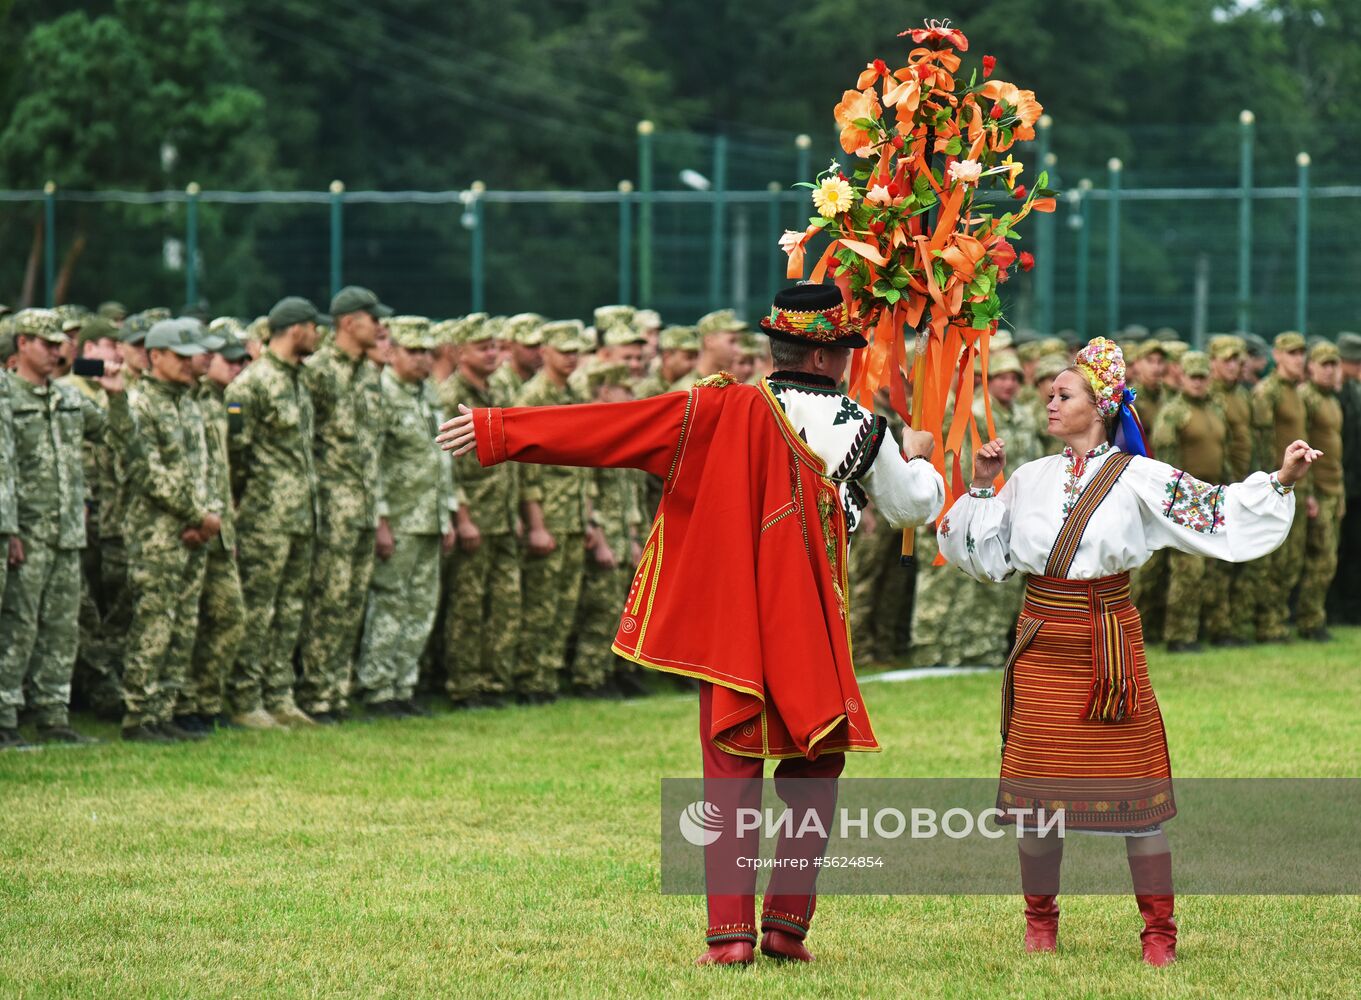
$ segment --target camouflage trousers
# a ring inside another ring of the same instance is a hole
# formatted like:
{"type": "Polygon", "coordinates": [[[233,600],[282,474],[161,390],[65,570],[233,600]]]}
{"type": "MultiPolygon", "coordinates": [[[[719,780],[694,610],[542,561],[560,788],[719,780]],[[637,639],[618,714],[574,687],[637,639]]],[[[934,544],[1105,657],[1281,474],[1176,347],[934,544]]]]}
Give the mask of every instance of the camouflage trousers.
{"type": "Polygon", "coordinates": [[[0,614],[0,728],[16,727],[18,710],[25,705],[24,687],[28,684],[33,720],[40,725],[63,725],[67,724],[71,677],[77,652],[80,591],[80,550],[60,549],[24,538],[25,562],[8,570],[0,614]]]}
{"type": "Polygon", "coordinates": [[[360,530],[338,539],[317,539],[312,567],[310,589],[301,641],[302,676],[296,687],[296,701],[308,713],[344,710],[346,704],[374,566],[375,530],[360,530]]]}
{"type": "Polygon", "coordinates": [[[483,535],[474,552],[456,551],[451,561],[447,603],[443,625],[443,649],[444,687],[451,700],[458,702],[480,695],[502,696],[513,691],[517,652],[521,630],[521,563],[520,542],[513,533],[483,535]]]}
{"type": "Polygon", "coordinates": [[[103,549],[92,527],[87,535],[87,547],[81,552],[82,574],[81,600],[78,619],[79,643],[77,659],[72,679],[73,701],[105,716],[121,717],[123,706],[121,679],[122,643],[125,639],[125,628],[116,643],[106,637],[105,610],[110,605],[110,596],[104,591],[103,549]]]}
{"type": "Polygon", "coordinates": [[[198,607],[205,574],[206,549],[190,550],[177,541],[157,539],[155,545],[134,542],[129,581],[133,593],[134,607],[123,672],[124,704],[123,728],[131,728],[145,723],[169,722],[176,711],[181,692],[188,679],[198,625],[198,607]]]}
{"type": "Polygon", "coordinates": [[[927,528],[918,531],[914,552],[917,566],[917,590],[913,608],[912,641],[912,661],[915,666],[1002,666],[1006,660],[1024,592],[1024,579],[1018,575],[1004,584],[986,584],[973,580],[953,565],[932,566],[938,550],[934,532],[927,528]]]}
{"type": "Polygon", "coordinates": [[[1303,574],[1307,534],[1307,504],[1297,499],[1294,518],[1285,542],[1276,550],[1268,555],[1260,573],[1256,595],[1256,637],[1258,641],[1273,641],[1287,638],[1291,597],[1303,574]]]}
{"type": "Polygon", "coordinates": [[[905,656],[910,652],[908,637],[911,625],[916,570],[901,566],[902,532],[880,520],[874,532],[863,535],[858,531],[851,538],[848,573],[851,596],[850,602],[854,658],[858,662],[881,662],[905,656]]]}
{"type": "Polygon", "coordinates": [[[1162,641],[1164,637],[1165,622],[1168,609],[1169,569],[1170,550],[1161,549],[1154,552],[1150,558],[1132,574],[1131,601],[1139,611],[1143,625],[1145,641],[1149,643],[1162,641]]]}
{"type": "Polygon", "coordinates": [[[1163,637],[1166,642],[1194,643],[1203,635],[1211,640],[1230,637],[1234,632],[1229,603],[1234,568],[1232,564],[1190,553],[1172,550],[1168,554],[1169,579],[1163,637]]]}
{"type": "Polygon", "coordinates": [[[234,713],[245,713],[262,706],[273,712],[293,704],[293,688],[295,680],[294,652],[297,645],[311,573],[313,542],[312,536],[240,532],[238,542],[238,563],[246,612],[246,630],[227,684],[228,700],[234,713]]]}
{"type": "Polygon", "coordinates": [[[190,680],[183,690],[176,714],[195,714],[212,717],[223,713],[225,684],[245,632],[246,614],[235,553],[215,541],[207,553],[205,574],[198,610],[198,628],[192,655],[190,680]]]}
{"type": "MultiPolygon", "coordinates": [[[[619,659],[612,649],[620,618],[621,610],[628,596],[634,569],[632,563],[623,562],[612,568],[601,567],[589,555],[585,560],[575,624],[577,639],[575,655],[570,668],[571,684],[580,690],[599,689],[616,671],[619,659]]],[[[626,560],[628,551],[625,544],[623,551],[626,560]]]]}
{"type": "Polygon", "coordinates": [[[522,567],[522,627],[515,684],[517,693],[556,693],[565,667],[565,655],[579,600],[584,568],[583,532],[556,534],[557,548],[547,556],[539,557],[526,554],[522,567]]]}
{"type": "Polygon", "coordinates": [[[376,560],[372,575],[356,673],[356,689],[369,705],[413,698],[418,678],[420,658],[433,626],[439,598],[440,535],[396,534],[393,554],[386,560],[376,560]]]}
{"type": "Polygon", "coordinates": [[[1338,565],[1338,543],[1342,506],[1342,496],[1317,496],[1319,515],[1307,521],[1304,563],[1296,615],[1296,626],[1303,635],[1322,628],[1327,624],[1326,597],[1338,565]]]}

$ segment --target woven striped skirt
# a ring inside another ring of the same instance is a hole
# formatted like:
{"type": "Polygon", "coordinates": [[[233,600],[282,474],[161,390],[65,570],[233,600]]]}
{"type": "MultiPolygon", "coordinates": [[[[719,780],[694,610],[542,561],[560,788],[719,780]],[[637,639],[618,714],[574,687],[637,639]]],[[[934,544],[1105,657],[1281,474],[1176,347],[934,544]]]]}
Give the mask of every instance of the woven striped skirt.
{"type": "Polygon", "coordinates": [[[1176,813],[1165,732],[1148,676],[1140,616],[1131,602],[1128,573],[1082,581],[1032,575],[1027,581],[1025,600],[1017,627],[1017,640],[1005,670],[1002,719],[1003,752],[998,808],[1002,810],[1063,809],[1065,828],[1130,833],[1147,832],[1176,813]]]}

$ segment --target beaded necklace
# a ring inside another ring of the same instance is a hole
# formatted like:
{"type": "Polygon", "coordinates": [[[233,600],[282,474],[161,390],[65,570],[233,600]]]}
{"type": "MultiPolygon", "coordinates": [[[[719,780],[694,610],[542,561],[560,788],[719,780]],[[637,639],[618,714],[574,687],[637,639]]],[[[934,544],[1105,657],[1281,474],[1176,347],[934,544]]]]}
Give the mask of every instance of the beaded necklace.
{"type": "Polygon", "coordinates": [[[1113,446],[1108,442],[1104,442],[1081,456],[1077,456],[1071,447],[1065,447],[1063,453],[1066,463],[1066,471],[1067,475],[1064,487],[1064,502],[1062,508],[1062,516],[1065,521],[1073,505],[1081,494],[1080,484],[1083,476],[1092,460],[1112,450],[1113,446]]]}

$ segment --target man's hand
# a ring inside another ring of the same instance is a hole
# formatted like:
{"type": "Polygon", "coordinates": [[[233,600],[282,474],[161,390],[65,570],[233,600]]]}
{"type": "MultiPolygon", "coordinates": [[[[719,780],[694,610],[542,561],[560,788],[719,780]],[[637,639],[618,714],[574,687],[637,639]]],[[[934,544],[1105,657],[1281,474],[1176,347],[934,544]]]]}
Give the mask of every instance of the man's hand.
{"type": "Polygon", "coordinates": [[[1276,474],[1277,481],[1286,486],[1292,486],[1305,476],[1311,463],[1323,455],[1321,451],[1314,449],[1304,440],[1296,440],[1286,447],[1281,467],[1276,474]]]}
{"type": "Polygon", "coordinates": [[[556,542],[552,534],[545,528],[532,528],[528,531],[526,543],[530,555],[537,557],[545,557],[556,550],[556,542]]]}
{"type": "Polygon", "coordinates": [[[612,569],[618,566],[618,560],[613,550],[602,537],[598,544],[591,549],[591,555],[597,565],[607,569],[612,569]]]}
{"type": "Polygon", "coordinates": [[[986,443],[977,450],[974,457],[972,480],[972,486],[979,488],[991,487],[997,476],[1003,471],[1005,464],[1005,443],[1003,439],[996,439],[986,443]]]}
{"type": "Polygon", "coordinates": [[[11,536],[8,541],[7,561],[10,568],[16,568],[21,565],[26,561],[26,553],[21,538],[17,536],[11,536]]]}
{"type": "Polygon", "coordinates": [[[1311,495],[1306,500],[1306,514],[1308,519],[1315,519],[1319,516],[1320,510],[1319,504],[1317,498],[1311,495]]]}
{"type": "Polygon", "coordinates": [[[180,537],[183,544],[188,548],[192,550],[196,550],[204,545],[205,539],[199,528],[195,526],[191,526],[182,530],[180,537]]]}
{"type": "Polygon", "coordinates": [[[908,458],[920,457],[929,460],[933,454],[935,442],[934,436],[930,432],[905,429],[903,440],[903,453],[908,458]]]}
{"type": "Polygon", "coordinates": [[[378,559],[385,562],[390,559],[395,549],[395,540],[388,521],[385,517],[379,521],[376,533],[375,554],[378,559]]]}
{"type": "Polygon", "coordinates": [[[472,520],[470,516],[465,516],[460,512],[456,532],[458,545],[461,550],[467,553],[473,553],[479,548],[482,541],[482,537],[477,526],[472,520]]]}
{"type": "Polygon", "coordinates": [[[221,519],[219,515],[214,513],[209,513],[198,527],[198,533],[202,536],[205,541],[211,540],[219,535],[221,530],[221,519]]]}
{"type": "Polygon", "coordinates": [[[117,394],[123,392],[125,387],[125,379],[122,373],[122,363],[118,360],[110,359],[105,361],[105,374],[95,379],[98,384],[108,392],[117,394]]]}
{"type": "Polygon", "coordinates": [[[461,403],[458,407],[460,415],[449,420],[442,424],[436,440],[445,451],[450,451],[456,457],[466,454],[476,447],[476,436],[473,426],[472,409],[461,403]]]}
{"type": "Polygon", "coordinates": [[[641,543],[636,539],[630,539],[630,546],[631,561],[635,566],[641,561],[643,549],[641,543]]]}
{"type": "Polygon", "coordinates": [[[603,532],[598,526],[590,525],[586,530],[583,541],[584,547],[587,551],[593,551],[605,542],[603,532]]]}
{"type": "Polygon", "coordinates": [[[452,523],[447,531],[444,533],[441,539],[441,551],[443,556],[447,557],[453,550],[458,540],[458,530],[452,523]]]}

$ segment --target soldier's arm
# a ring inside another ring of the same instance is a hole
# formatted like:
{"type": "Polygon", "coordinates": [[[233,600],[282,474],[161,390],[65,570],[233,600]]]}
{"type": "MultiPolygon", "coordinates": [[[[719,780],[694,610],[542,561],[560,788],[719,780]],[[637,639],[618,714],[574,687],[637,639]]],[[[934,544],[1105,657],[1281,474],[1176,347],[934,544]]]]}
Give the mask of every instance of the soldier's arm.
{"type": "Polygon", "coordinates": [[[157,412],[148,407],[139,407],[139,424],[142,434],[135,456],[131,475],[138,491],[185,526],[201,525],[210,512],[197,506],[195,498],[193,471],[185,453],[176,438],[178,431],[178,414],[157,412]]]}
{"type": "Polygon", "coordinates": [[[1173,404],[1162,409],[1157,415],[1152,433],[1154,451],[1158,459],[1176,468],[1181,468],[1180,433],[1190,415],[1181,405],[1173,404]]]}
{"type": "Polygon", "coordinates": [[[227,386],[225,394],[225,403],[228,420],[228,446],[231,486],[234,502],[239,505],[249,480],[253,436],[256,431],[257,412],[252,403],[254,397],[249,386],[238,379],[227,386]]]}

